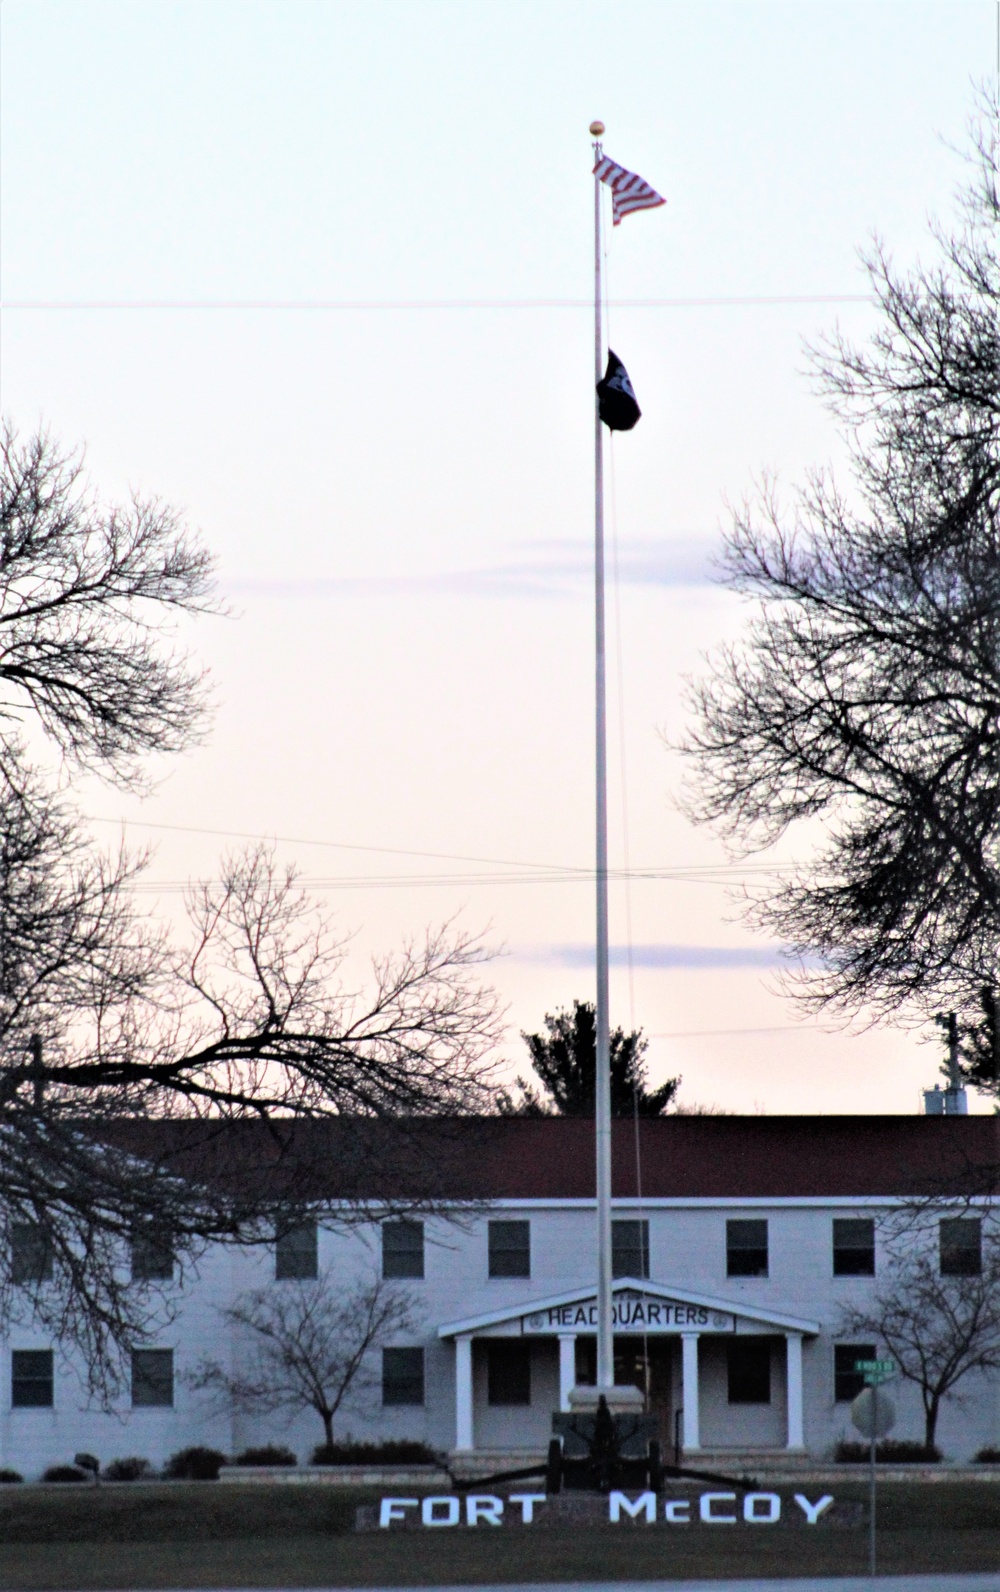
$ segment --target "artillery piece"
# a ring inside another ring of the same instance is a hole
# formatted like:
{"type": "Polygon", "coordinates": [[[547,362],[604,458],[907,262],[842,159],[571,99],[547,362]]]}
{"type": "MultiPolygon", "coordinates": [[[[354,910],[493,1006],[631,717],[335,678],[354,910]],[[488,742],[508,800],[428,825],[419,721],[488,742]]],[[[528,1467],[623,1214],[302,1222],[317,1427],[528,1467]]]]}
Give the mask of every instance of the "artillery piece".
{"type": "Polygon", "coordinates": [[[553,1430],[545,1464],[521,1467],[471,1479],[459,1479],[447,1470],[457,1491],[463,1492],[502,1482],[519,1481],[544,1474],[547,1495],[559,1494],[564,1488],[602,1493],[637,1488],[659,1493],[666,1478],[681,1478],[731,1486],[742,1491],[755,1491],[759,1484],[751,1477],[736,1478],[663,1462],[656,1417],[638,1413],[612,1413],[602,1393],[593,1413],[554,1413],[553,1430]]]}
{"type": "Polygon", "coordinates": [[[594,1412],[553,1414],[553,1435],[549,1443],[546,1471],[546,1491],[550,1494],[559,1493],[564,1487],[606,1493],[614,1489],[638,1487],[658,1492],[662,1489],[664,1473],[656,1418],[649,1414],[612,1413],[603,1394],[594,1412]]]}

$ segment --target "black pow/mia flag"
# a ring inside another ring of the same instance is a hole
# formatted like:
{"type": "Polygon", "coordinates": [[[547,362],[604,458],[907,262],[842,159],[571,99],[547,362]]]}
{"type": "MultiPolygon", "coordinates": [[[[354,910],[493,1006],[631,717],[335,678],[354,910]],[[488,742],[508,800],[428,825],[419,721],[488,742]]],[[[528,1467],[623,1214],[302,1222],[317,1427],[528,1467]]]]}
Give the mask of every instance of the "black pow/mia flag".
{"type": "Polygon", "coordinates": [[[611,430],[627,431],[634,427],[641,414],[627,371],[618,357],[609,349],[605,376],[597,385],[599,418],[611,430]]]}

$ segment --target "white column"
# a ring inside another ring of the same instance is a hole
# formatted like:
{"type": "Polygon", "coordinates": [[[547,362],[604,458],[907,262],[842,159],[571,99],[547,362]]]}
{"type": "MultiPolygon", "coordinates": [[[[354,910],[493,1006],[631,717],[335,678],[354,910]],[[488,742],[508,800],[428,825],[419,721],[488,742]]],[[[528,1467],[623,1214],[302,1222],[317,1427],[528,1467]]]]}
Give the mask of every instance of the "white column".
{"type": "Polygon", "coordinates": [[[560,1334],[558,1339],[559,1347],[559,1410],[567,1413],[571,1408],[569,1394],[575,1383],[575,1334],[560,1334]]]}
{"type": "Polygon", "coordinates": [[[787,1379],[787,1446],[791,1451],[804,1449],[803,1406],[802,1341],[801,1333],[786,1333],[787,1379]]]}
{"type": "Polygon", "coordinates": [[[698,1355],[699,1333],[681,1333],[682,1343],[683,1447],[685,1452],[700,1449],[698,1366],[698,1355]]]}
{"type": "Polygon", "coordinates": [[[473,1433],[473,1386],[472,1363],[472,1339],[470,1335],[459,1335],[455,1342],[456,1451],[472,1451],[474,1446],[473,1433]]]}

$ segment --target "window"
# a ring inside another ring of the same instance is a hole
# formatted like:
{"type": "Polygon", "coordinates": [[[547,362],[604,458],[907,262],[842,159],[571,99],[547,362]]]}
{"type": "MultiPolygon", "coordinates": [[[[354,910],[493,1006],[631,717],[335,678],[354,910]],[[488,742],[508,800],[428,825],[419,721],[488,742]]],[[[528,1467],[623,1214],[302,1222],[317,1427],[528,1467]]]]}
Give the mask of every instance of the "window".
{"type": "Polygon", "coordinates": [[[726,1224],[727,1259],[727,1275],[731,1276],[768,1277],[768,1225],[766,1220],[728,1220],[726,1224]]]}
{"type": "Polygon", "coordinates": [[[769,1339],[749,1337],[728,1342],[728,1403],[733,1404],[769,1404],[771,1400],[771,1343],[769,1339]]]}
{"type": "Polygon", "coordinates": [[[424,1351],[422,1347],[383,1348],[382,1355],[382,1401],[384,1406],[420,1405],[424,1404],[424,1351]]]}
{"type": "Polygon", "coordinates": [[[422,1222],[411,1220],[386,1221],[382,1226],[383,1278],[424,1278],[424,1226],[422,1222]]]}
{"type": "Polygon", "coordinates": [[[648,1278],[650,1274],[649,1265],[649,1222],[645,1220],[618,1220],[612,1222],[612,1277],[625,1277],[648,1278]]]}
{"type": "Polygon", "coordinates": [[[288,1228],[277,1235],[275,1247],[275,1280],[307,1280],[316,1279],[318,1275],[318,1251],[317,1228],[315,1221],[309,1221],[288,1228]]]}
{"type": "Polygon", "coordinates": [[[833,1276],[875,1276],[875,1236],[873,1219],[833,1219],[833,1276]]]}
{"type": "Polygon", "coordinates": [[[487,1340],[488,1401],[491,1406],[524,1406],[531,1404],[530,1342],[517,1339],[509,1340],[487,1340]]]}
{"type": "Polygon", "coordinates": [[[524,1221],[490,1221],[488,1231],[489,1276],[493,1278],[527,1278],[531,1276],[530,1259],[530,1222],[524,1221]]]}
{"type": "Polygon", "coordinates": [[[174,1372],[173,1367],[173,1351],[169,1349],[132,1350],[131,1361],[131,1400],[133,1408],[160,1407],[171,1407],[173,1403],[174,1372]]]}
{"type": "Polygon", "coordinates": [[[51,1350],[12,1351],[12,1366],[11,1403],[13,1408],[51,1408],[53,1404],[53,1354],[51,1350]]]}
{"type": "Polygon", "coordinates": [[[849,1403],[862,1391],[865,1385],[863,1375],[855,1369],[857,1361],[877,1359],[877,1346],[870,1343],[860,1344],[838,1344],[834,1346],[834,1395],[836,1403],[849,1403]]]}
{"type": "Polygon", "coordinates": [[[51,1280],[53,1275],[53,1259],[50,1241],[45,1229],[34,1223],[23,1222],[11,1224],[11,1281],[17,1285],[28,1285],[51,1280]]]}
{"type": "Polygon", "coordinates": [[[145,1227],[134,1231],[131,1242],[131,1276],[134,1281],[170,1280],[173,1276],[174,1256],[169,1236],[153,1227],[145,1227]]]}
{"type": "Polygon", "coordinates": [[[955,1219],[942,1219],[939,1224],[940,1270],[942,1276],[969,1276],[980,1275],[982,1268],[981,1241],[981,1221],[977,1218],[959,1218],[955,1219]]]}
{"type": "Polygon", "coordinates": [[[587,1385],[595,1386],[597,1378],[596,1338],[588,1335],[578,1335],[575,1340],[575,1383],[579,1386],[587,1385]]]}

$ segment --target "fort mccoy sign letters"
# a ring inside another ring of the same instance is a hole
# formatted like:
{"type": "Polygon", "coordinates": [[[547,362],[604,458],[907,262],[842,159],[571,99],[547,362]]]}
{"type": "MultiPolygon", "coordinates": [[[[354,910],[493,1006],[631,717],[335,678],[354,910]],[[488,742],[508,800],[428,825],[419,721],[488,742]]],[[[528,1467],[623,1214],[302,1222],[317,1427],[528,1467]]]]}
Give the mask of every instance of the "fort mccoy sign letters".
{"type": "MultiPolygon", "coordinates": [[[[603,1520],[615,1525],[624,1522],[680,1526],[695,1523],[711,1525],[777,1525],[782,1520],[783,1500],[777,1492],[748,1492],[741,1497],[733,1491],[705,1491],[689,1497],[660,1499],[651,1490],[632,1495],[622,1491],[611,1491],[606,1500],[593,1499],[595,1524],[603,1520]]],[[[561,1500],[549,1500],[544,1492],[520,1492],[504,1497],[485,1493],[464,1495],[448,1494],[413,1497],[383,1497],[378,1505],[377,1524],[380,1529],[527,1526],[544,1523],[548,1509],[561,1500]]],[[[814,1501],[800,1492],[783,1502],[787,1524],[817,1526],[835,1502],[827,1493],[814,1501]]],[[[369,1530],[375,1524],[373,1508],[359,1510],[358,1527],[369,1530]]]]}

